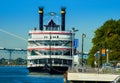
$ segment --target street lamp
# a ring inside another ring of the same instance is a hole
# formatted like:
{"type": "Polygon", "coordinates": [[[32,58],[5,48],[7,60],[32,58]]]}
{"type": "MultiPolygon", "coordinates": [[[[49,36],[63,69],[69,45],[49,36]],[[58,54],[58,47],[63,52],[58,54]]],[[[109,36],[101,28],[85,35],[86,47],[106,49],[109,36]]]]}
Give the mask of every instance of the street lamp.
{"type": "Polygon", "coordinates": [[[98,68],[97,73],[99,73],[100,63],[100,51],[97,51],[98,57],[98,66],[97,70],[98,68]]]}
{"type": "Polygon", "coordinates": [[[86,36],[86,34],[82,33],[82,46],[81,50],[82,54],[81,52],[82,58],[82,68],[83,66],[83,53],[84,43],[84,39],[86,36]]]}
{"type": "Polygon", "coordinates": [[[109,50],[107,49],[106,48],[107,56],[107,63],[109,63],[109,53],[108,55],[109,50]]]}

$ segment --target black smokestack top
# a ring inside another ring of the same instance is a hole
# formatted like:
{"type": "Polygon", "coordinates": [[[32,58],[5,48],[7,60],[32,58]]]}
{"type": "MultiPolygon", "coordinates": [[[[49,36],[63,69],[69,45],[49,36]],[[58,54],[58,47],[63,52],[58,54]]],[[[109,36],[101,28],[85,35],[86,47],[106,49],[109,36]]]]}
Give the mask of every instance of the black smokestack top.
{"type": "Polygon", "coordinates": [[[61,27],[62,31],[65,31],[65,19],[66,9],[67,8],[63,7],[61,9],[61,27]]]}
{"type": "Polygon", "coordinates": [[[39,30],[43,30],[43,16],[44,10],[43,12],[43,7],[39,7],[39,30]]]}

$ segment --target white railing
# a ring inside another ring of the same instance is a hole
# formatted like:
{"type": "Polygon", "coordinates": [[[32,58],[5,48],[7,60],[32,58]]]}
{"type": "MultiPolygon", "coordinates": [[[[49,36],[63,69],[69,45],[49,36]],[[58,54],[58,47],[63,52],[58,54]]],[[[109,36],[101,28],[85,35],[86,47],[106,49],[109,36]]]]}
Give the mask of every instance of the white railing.
{"type": "MultiPolygon", "coordinates": [[[[46,65],[44,64],[28,64],[27,67],[40,67],[41,66],[42,67],[46,65]]],[[[52,64],[52,66],[59,66],[60,67],[61,66],[68,67],[68,65],[62,64],[52,64]]],[[[47,65],[50,66],[50,64],[47,65]]]]}
{"type": "MultiPolygon", "coordinates": [[[[50,55],[43,55],[45,56],[42,55],[38,56],[40,55],[36,55],[32,56],[28,56],[28,59],[39,59],[46,58],[50,58],[50,55]]],[[[67,59],[72,60],[72,56],[68,56],[56,55],[51,55],[51,59],[52,58],[65,59],[67,59]]]]}
{"type": "Polygon", "coordinates": [[[35,67],[44,66],[46,64],[28,64],[27,67],[35,67]]]}

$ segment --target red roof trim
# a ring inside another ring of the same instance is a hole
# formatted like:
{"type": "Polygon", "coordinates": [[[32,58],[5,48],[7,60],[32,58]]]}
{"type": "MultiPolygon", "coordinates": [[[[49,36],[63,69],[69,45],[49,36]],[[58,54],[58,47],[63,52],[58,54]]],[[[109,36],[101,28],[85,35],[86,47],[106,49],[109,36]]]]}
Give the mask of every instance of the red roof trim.
{"type": "Polygon", "coordinates": [[[34,50],[71,50],[71,48],[28,48],[27,50],[29,51],[34,50]]]}
{"type": "Polygon", "coordinates": [[[69,32],[30,32],[30,34],[72,34],[69,32]]]}

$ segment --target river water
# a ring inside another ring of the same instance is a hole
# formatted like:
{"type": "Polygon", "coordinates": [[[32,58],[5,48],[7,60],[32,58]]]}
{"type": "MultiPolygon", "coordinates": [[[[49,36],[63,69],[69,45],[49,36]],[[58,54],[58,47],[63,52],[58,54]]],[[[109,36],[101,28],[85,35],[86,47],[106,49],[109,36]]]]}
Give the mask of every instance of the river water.
{"type": "Polygon", "coordinates": [[[29,73],[29,71],[25,68],[27,67],[19,66],[0,66],[0,83],[64,83],[63,76],[64,75],[51,75],[47,74],[35,73],[29,73]]]}

